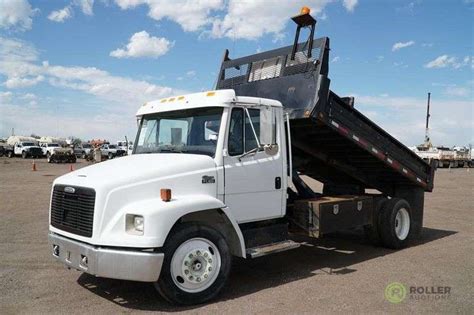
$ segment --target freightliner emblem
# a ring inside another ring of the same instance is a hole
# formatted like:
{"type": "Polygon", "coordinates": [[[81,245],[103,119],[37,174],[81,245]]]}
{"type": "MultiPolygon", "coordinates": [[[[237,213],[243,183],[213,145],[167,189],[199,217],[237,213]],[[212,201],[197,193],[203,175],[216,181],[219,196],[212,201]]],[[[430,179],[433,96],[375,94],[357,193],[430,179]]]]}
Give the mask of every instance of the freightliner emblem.
{"type": "Polygon", "coordinates": [[[214,176],[209,176],[205,175],[203,176],[202,177],[202,183],[204,184],[211,183],[215,183],[215,179],[214,176]]]}
{"type": "Polygon", "coordinates": [[[64,191],[68,193],[75,193],[75,189],[72,187],[67,186],[67,187],[64,188],[64,191]]]}

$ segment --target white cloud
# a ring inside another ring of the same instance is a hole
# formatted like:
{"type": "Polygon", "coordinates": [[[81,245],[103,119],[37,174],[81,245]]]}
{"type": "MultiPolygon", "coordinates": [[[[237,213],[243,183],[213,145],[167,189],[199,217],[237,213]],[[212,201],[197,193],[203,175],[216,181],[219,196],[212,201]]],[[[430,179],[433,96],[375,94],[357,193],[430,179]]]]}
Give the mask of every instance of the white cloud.
{"type": "Polygon", "coordinates": [[[355,7],[358,3],[358,0],[343,0],[343,5],[346,9],[347,11],[352,12],[353,12],[355,7]]]}
{"type": "Polygon", "coordinates": [[[466,97],[472,94],[472,90],[465,87],[459,87],[456,86],[452,87],[446,87],[446,89],[444,91],[445,94],[453,96],[462,97],[466,97]]]}
{"type": "Polygon", "coordinates": [[[128,44],[124,48],[120,48],[110,52],[110,56],[118,58],[131,58],[146,57],[157,58],[167,53],[174,43],[165,38],[156,37],[150,36],[146,31],[142,31],[132,35],[128,44]]]}
{"type": "Polygon", "coordinates": [[[194,77],[196,76],[196,72],[195,70],[191,70],[186,72],[186,76],[190,77],[194,77]]]}
{"type": "Polygon", "coordinates": [[[7,82],[25,82],[29,80],[42,78],[44,84],[49,84],[54,87],[82,92],[89,96],[88,102],[75,103],[54,96],[43,99],[36,98],[31,94],[15,94],[9,91],[0,92],[0,135],[7,135],[13,126],[18,133],[29,134],[33,133],[42,134],[50,134],[52,129],[57,131],[53,135],[63,136],[74,135],[82,137],[99,137],[114,140],[126,134],[132,137],[136,129],[134,115],[138,107],[145,102],[173,95],[186,94],[186,91],[173,89],[169,87],[152,84],[146,81],[113,75],[106,71],[93,67],[65,66],[51,64],[47,61],[39,62],[38,53],[30,43],[19,40],[0,37],[0,77],[5,76],[7,82]],[[83,108],[90,105],[90,109],[83,108]]]}
{"type": "Polygon", "coordinates": [[[20,99],[26,100],[30,100],[30,101],[38,99],[36,98],[38,97],[34,94],[32,93],[27,93],[20,96],[20,99]]]}
{"type": "Polygon", "coordinates": [[[93,15],[93,10],[94,0],[76,0],[77,5],[79,5],[83,13],[87,15],[93,15]]]}
{"type": "MultiPolygon", "coordinates": [[[[384,129],[408,146],[415,145],[422,143],[424,134],[424,120],[426,112],[426,98],[383,96],[359,96],[355,95],[355,106],[364,114],[370,113],[371,118],[384,129]]],[[[437,98],[432,98],[431,107],[430,132],[432,141],[436,145],[462,145],[474,141],[472,120],[473,110],[473,104],[472,100],[458,100],[437,98]]]]}
{"type": "Polygon", "coordinates": [[[340,59],[340,57],[339,56],[335,56],[331,61],[331,63],[334,63],[339,61],[340,59]]]}
{"type": "Polygon", "coordinates": [[[0,91],[0,104],[3,104],[9,102],[13,95],[13,93],[9,91],[3,92],[0,91]]]}
{"type": "Polygon", "coordinates": [[[313,15],[320,13],[331,0],[301,0],[289,1],[267,0],[258,0],[248,1],[230,0],[228,6],[226,15],[222,18],[215,18],[210,35],[217,38],[222,37],[241,39],[256,39],[266,34],[281,34],[289,21],[289,17],[298,13],[299,8],[306,5],[310,8],[313,15]]]}
{"type": "MultiPolygon", "coordinates": [[[[226,37],[240,39],[256,39],[266,34],[272,34],[277,41],[284,37],[283,31],[292,15],[296,15],[302,6],[310,7],[314,16],[321,14],[326,5],[335,0],[297,0],[291,1],[269,0],[202,0],[198,1],[182,0],[169,1],[163,0],[115,0],[116,4],[123,10],[135,8],[141,5],[145,5],[149,8],[148,15],[158,21],[165,18],[176,22],[186,31],[202,31],[202,34],[216,38],[226,37]],[[218,15],[214,13],[223,14],[223,16],[218,15]]],[[[353,12],[358,0],[344,0],[342,3],[347,10],[353,12]]]]}
{"type": "Polygon", "coordinates": [[[474,58],[473,58],[469,56],[465,56],[460,62],[457,57],[445,54],[438,57],[424,65],[425,68],[444,68],[449,67],[451,68],[458,69],[465,66],[469,66],[474,69],[474,58]]]}
{"type": "Polygon", "coordinates": [[[44,76],[40,75],[36,76],[30,77],[12,77],[8,78],[6,82],[4,84],[8,89],[23,88],[33,86],[44,80],[44,76]]]}
{"type": "Polygon", "coordinates": [[[13,39],[0,38],[0,75],[6,76],[7,80],[3,84],[9,88],[29,86],[42,81],[56,87],[71,89],[81,91],[88,94],[96,96],[101,99],[114,101],[122,104],[126,104],[136,108],[137,104],[141,104],[146,101],[164,97],[174,93],[182,95],[183,91],[176,91],[168,87],[152,84],[145,81],[135,80],[125,77],[115,76],[103,70],[93,67],[66,66],[52,65],[47,62],[40,64],[37,61],[38,57],[35,49],[29,43],[13,39]]]}
{"type": "Polygon", "coordinates": [[[27,0],[0,0],[0,28],[9,29],[27,30],[31,29],[32,25],[32,18],[38,10],[32,8],[27,0]]]}
{"type": "Polygon", "coordinates": [[[407,42],[399,42],[395,43],[392,47],[392,51],[396,51],[401,49],[404,48],[411,46],[415,44],[415,41],[411,40],[407,42]]]}
{"type": "Polygon", "coordinates": [[[48,19],[52,21],[61,23],[68,19],[72,17],[73,12],[71,8],[68,6],[67,6],[62,9],[54,11],[53,11],[48,15],[48,19]]]}
{"type": "Polygon", "coordinates": [[[196,31],[201,29],[212,22],[212,19],[210,15],[211,11],[222,10],[224,5],[224,0],[202,0],[198,1],[180,0],[169,1],[167,0],[115,0],[116,3],[122,10],[134,8],[140,5],[147,5],[149,10],[148,16],[156,20],[160,20],[166,18],[178,23],[186,31],[196,31]]]}

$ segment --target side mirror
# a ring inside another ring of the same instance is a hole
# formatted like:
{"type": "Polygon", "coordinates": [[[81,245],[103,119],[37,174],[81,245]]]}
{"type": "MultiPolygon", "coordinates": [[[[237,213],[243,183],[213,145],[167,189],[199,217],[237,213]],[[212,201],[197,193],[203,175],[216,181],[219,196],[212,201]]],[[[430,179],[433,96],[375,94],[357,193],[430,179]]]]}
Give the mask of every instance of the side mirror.
{"type": "Polygon", "coordinates": [[[264,151],[267,155],[272,156],[276,155],[278,153],[279,149],[279,148],[278,144],[270,144],[268,145],[264,145],[264,151]]]}

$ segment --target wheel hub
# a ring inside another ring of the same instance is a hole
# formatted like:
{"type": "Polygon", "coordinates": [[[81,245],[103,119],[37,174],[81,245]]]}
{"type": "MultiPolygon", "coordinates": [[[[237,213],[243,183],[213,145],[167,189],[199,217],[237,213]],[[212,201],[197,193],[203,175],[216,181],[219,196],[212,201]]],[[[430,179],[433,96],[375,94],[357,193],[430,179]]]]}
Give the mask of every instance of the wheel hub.
{"type": "Polygon", "coordinates": [[[398,211],[395,218],[395,232],[397,237],[401,240],[405,240],[407,237],[409,233],[410,227],[410,217],[408,211],[404,208],[402,208],[398,210],[398,211]]]}
{"type": "Polygon", "coordinates": [[[218,275],[221,263],[219,251],[213,243],[206,239],[196,238],[187,241],[177,248],[173,256],[171,264],[171,273],[174,283],[183,290],[189,292],[201,292],[210,286],[214,282],[218,275]]]}

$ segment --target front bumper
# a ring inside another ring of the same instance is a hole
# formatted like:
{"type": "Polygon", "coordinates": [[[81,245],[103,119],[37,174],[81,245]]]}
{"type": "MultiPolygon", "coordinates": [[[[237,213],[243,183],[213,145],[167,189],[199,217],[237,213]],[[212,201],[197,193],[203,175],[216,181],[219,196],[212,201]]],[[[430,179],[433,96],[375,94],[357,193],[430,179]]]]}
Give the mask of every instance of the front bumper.
{"type": "Polygon", "coordinates": [[[69,268],[73,268],[99,277],[128,280],[148,282],[153,282],[158,280],[163,262],[164,258],[164,254],[160,253],[108,248],[102,248],[66,238],[54,233],[49,233],[48,238],[54,258],[66,265],[69,268]]]}

